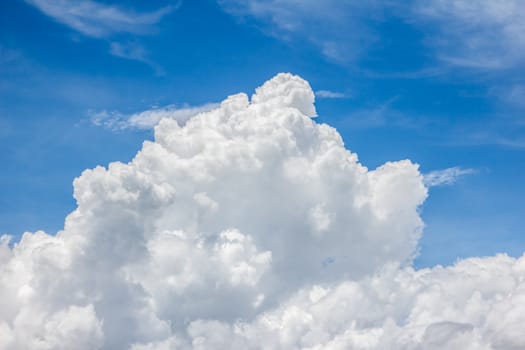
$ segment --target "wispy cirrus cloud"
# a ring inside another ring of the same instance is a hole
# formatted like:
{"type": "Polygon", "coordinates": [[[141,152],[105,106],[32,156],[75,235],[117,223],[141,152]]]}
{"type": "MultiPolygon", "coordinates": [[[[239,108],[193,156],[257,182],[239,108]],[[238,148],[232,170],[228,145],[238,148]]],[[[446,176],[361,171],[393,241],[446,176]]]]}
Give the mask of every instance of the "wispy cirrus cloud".
{"type": "Polygon", "coordinates": [[[268,34],[285,41],[299,40],[308,42],[319,48],[323,55],[337,63],[346,64],[357,59],[367,46],[378,38],[369,29],[368,22],[381,18],[381,7],[374,2],[351,2],[331,0],[321,2],[313,0],[302,1],[298,0],[275,0],[271,1],[257,0],[242,1],[238,0],[219,0],[219,4],[229,13],[237,17],[250,17],[263,24],[262,29],[268,34]]]}
{"type": "MultiPolygon", "coordinates": [[[[108,39],[117,35],[141,35],[150,34],[155,31],[155,25],[177,8],[178,4],[165,6],[149,12],[138,12],[133,10],[89,0],[25,0],[51,18],[88,37],[99,39],[108,39]]],[[[123,42],[114,41],[110,42],[109,53],[114,56],[125,59],[138,61],[150,65],[157,75],[163,75],[164,71],[162,67],[149,58],[146,49],[135,40],[133,41],[128,40],[123,42]]]]}
{"type": "Polygon", "coordinates": [[[141,45],[136,42],[120,43],[122,42],[111,42],[110,47],[110,54],[114,56],[129,60],[133,60],[145,63],[149,66],[155,71],[156,75],[161,76],[166,74],[163,67],[149,58],[148,51],[141,45]]]}
{"type": "Polygon", "coordinates": [[[432,171],[423,175],[425,185],[428,187],[434,187],[438,186],[451,185],[458,181],[461,178],[465,176],[477,173],[477,169],[467,168],[462,168],[458,166],[447,168],[445,169],[432,171]]]}
{"type": "Polygon", "coordinates": [[[332,91],[328,90],[319,90],[315,92],[315,96],[318,98],[335,99],[346,98],[350,97],[348,94],[341,92],[332,91]]]}
{"type": "Polygon", "coordinates": [[[151,12],[142,13],[119,7],[88,0],[26,0],[26,2],[36,7],[42,12],[52,18],[56,21],[66,25],[72,29],[90,37],[101,38],[105,37],[118,33],[147,34],[153,30],[153,26],[168,14],[174,10],[176,6],[166,6],[151,12]]]}
{"type": "Polygon", "coordinates": [[[200,106],[190,106],[186,105],[179,108],[174,105],[149,109],[144,111],[128,114],[117,111],[109,111],[105,110],[97,111],[89,111],[89,116],[90,120],[94,125],[101,126],[114,131],[120,131],[130,129],[135,129],[144,130],[151,129],[160,122],[160,119],[167,118],[176,120],[179,124],[183,125],[192,117],[200,113],[206,112],[215,108],[219,105],[215,103],[208,103],[200,106]]]}
{"type": "Polygon", "coordinates": [[[525,56],[525,13],[523,9],[523,1],[515,0],[492,1],[488,0],[475,1],[461,0],[433,0],[424,2],[414,2],[409,16],[416,22],[413,22],[427,33],[427,41],[436,52],[437,58],[449,65],[460,67],[489,70],[506,69],[521,65],[525,56]]]}
{"type": "MultiPolygon", "coordinates": [[[[425,44],[433,52],[437,61],[450,66],[491,70],[508,68],[522,63],[525,56],[525,14],[522,0],[510,0],[492,1],[488,0],[474,1],[463,0],[395,1],[347,2],[330,0],[325,2],[291,0],[251,0],[247,1],[233,0],[218,0],[227,13],[240,17],[250,17],[262,23],[264,31],[282,40],[303,40],[317,46],[325,56],[339,63],[350,63],[367,51],[368,47],[382,39],[374,30],[374,25],[388,18],[400,20],[423,34],[425,44]]],[[[431,75],[442,72],[439,66],[416,71],[414,76],[431,75]]],[[[404,74],[409,76],[414,73],[409,72],[404,74]]]]}

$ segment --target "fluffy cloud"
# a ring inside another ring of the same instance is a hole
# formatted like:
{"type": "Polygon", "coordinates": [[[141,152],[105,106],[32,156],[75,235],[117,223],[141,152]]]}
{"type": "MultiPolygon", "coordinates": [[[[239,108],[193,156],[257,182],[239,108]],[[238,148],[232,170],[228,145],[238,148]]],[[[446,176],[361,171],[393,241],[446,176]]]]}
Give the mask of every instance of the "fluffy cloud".
{"type": "Polygon", "coordinates": [[[200,349],[226,348],[231,349],[447,349],[455,350],[470,349],[520,349],[525,347],[525,340],[522,335],[525,318],[525,290],[523,280],[525,272],[525,256],[517,260],[504,255],[491,258],[475,258],[464,260],[449,268],[438,267],[416,271],[410,268],[399,269],[395,266],[386,266],[376,274],[358,281],[347,281],[330,286],[316,285],[300,290],[277,308],[259,315],[251,322],[222,323],[213,320],[191,322],[188,329],[193,348],[200,349]]]}
{"type": "Polygon", "coordinates": [[[182,124],[172,117],[162,118],[155,128],[155,141],[146,141],[131,163],[116,163],[84,171],[74,182],[74,194],[78,207],[65,220],[64,229],[53,236],[43,232],[25,233],[20,242],[11,246],[6,236],[0,243],[0,349],[211,349],[215,348],[318,349],[438,349],[512,349],[524,346],[519,327],[523,324],[525,261],[504,256],[463,261],[452,267],[414,271],[411,266],[423,225],[418,211],[428,193],[417,165],[407,160],[387,163],[371,171],[358,162],[357,155],[346,149],[336,129],[315,122],[314,94],[306,81],[289,74],[280,74],[257,89],[251,99],[245,94],[230,96],[215,109],[198,115],[182,124]]]}
{"type": "Polygon", "coordinates": [[[160,76],[165,74],[165,73],[162,67],[149,58],[149,55],[146,49],[142,46],[135,42],[122,43],[118,42],[111,42],[110,47],[110,54],[117,57],[130,60],[135,60],[144,63],[148,65],[154,70],[156,74],[160,76]]]}
{"type": "MultiPolygon", "coordinates": [[[[86,36],[94,38],[105,38],[119,36],[121,40],[123,35],[139,35],[150,34],[155,31],[155,25],[177,8],[181,4],[168,5],[149,12],[139,12],[128,9],[91,0],[24,0],[29,4],[33,6],[54,20],[86,36]]],[[[114,41],[110,43],[109,53],[114,56],[130,60],[135,60],[149,65],[157,75],[164,75],[164,69],[149,57],[147,50],[135,40],[134,41],[120,42],[114,41]]]]}

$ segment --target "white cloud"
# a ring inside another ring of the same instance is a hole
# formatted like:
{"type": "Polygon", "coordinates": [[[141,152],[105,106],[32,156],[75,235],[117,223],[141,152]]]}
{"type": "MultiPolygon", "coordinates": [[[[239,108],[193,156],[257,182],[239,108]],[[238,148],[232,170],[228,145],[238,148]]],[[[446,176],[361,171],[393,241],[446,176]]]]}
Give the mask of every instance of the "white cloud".
{"type": "Polygon", "coordinates": [[[51,17],[58,22],[62,23],[79,32],[85,35],[98,38],[108,36],[117,33],[125,33],[142,34],[151,32],[153,26],[165,16],[174,10],[175,6],[167,6],[152,12],[144,13],[140,13],[94,1],[88,0],[26,0],[26,2],[34,6],[47,15],[51,17]]]}
{"type": "Polygon", "coordinates": [[[206,112],[218,107],[218,104],[213,103],[209,103],[201,106],[185,106],[178,108],[174,105],[146,110],[141,112],[134,113],[127,115],[117,111],[109,111],[105,110],[99,111],[89,111],[90,121],[95,125],[104,127],[116,131],[130,129],[152,129],[164,118],[175,119],[179,124],[183,125],[192,117],[201,113],[206,112]]]}
{"type": "MultiPolygon", "coordinates": [[[[155,24],[174,10],[179,5],[170,5],[151,12],[141,13],[115,6],[89,0],[25,0],[30,4],[55,20],[87,36],[97,38],[105,38],[117,34],[147,34],[153,32],[155,24]]],[[[148,64],[158,76],[164,74],[163,68],[149,58],[146,49],[135,41],[121,42],[112,41],[110,45],[109,53],[114,56],[126,59],[139,61],[148,64]]]]}
{"type": "Polygon", "coordinates": [[[110,54],[114,56],[130,60],[134,60],[142,62],[150,66],[154,70],[157,75],[164,75],[165,73],[162,67],[153,61],[148,57],[148,53],[146,49],[138,43],[134,42],[123,43],[117,42],[112,42],[110,45],[110,54]]]}
{"type": "Polygon", "coordinates": [[[467,175],[473,174],[477,172],[475,169],[465,169],[457,166],[455,167],[447,168],[445,169],[432,171],[428,173],[424,174],[424,182],[427,187],[441,186],[444,185],[450,185],[456,182],[460,178],[467,175]]]}
{"type": "Polygon", "coordinates": [[[43,232],[27,233],[11,248],[6,238],[0,239],[0,346],[4,349],[32,349],[69,348],[73,342],[76,349],[287,349],[291,348],[318,349],[509,349],[523,347],[525,257],[518,260],[504,256],[462,261],[452,267],[414,270],[410,267],[423,226],[418,209],[428,194],[417,165],[407,160],[389,162],[372,171],[360,164],[355,154],[346,149],[336,129],[315,122],[314,94],[306,80],[282,73],[260,87],[250,99],[244,94],[231,96],[215,109],[195,116],[181,125],[172,117],[162,118],[155,128],[155,141],[146,141],[132,161],[87,170],[74,181],[74,194],[78,207],[66,218],[64,229],[53,236],[43,232]]]}
{"type": "Polygon", "coordinates": [[[501,0],[497,1],[483,0],[478,1],[458,0],[433,0],[424,2],[415,2],[410,12],[416,22],[424,28],[428,35],[428,42],[435,48],[439,58],[443,61],[451,65],[470,68],[493,69],[511,68],[522,64],[525,53],[525,14],[523,10],[523,2],[519,0],[501,0]]]}
{"type": "Polygon", "coordinates": [[[467,259],[447,268],[438,267],[418,271],[388,266],[376,274],[358,281],[347,281],[332,285],[315,285],[300,290],[276,308],[257,316],[253,321],[247,322],[228,323],[209,320],[191,322],[187,329],[194,349],[355,349],[432,350],[445,349],[452,350],[475,349],[519,349],[525,347],[525,340],[522,335],[522,325],[525,320],[525,292],[523,278],[525,274],[525,257],[514,259],[504,255],[494,257],[467,259]]]}
{"type": "Polygon", "coordinates": [[[428,124],[428,120],[419,116],[412,115],[402,112],[395,107],[396,103],[400,98],[400,96],[394,96],[381,103],[374,106],[356,109],[345,116],[343,120],[344,124],[347,126],[358,129],[375,128],[383,128],[387,127],[405,129],[420,129],[424,127],[428,124]]]}
{"type": "Polygon", "coordinates": [[[238,0],[218,0],[219,4],[230,14],[240,17],[251,17],[263,24],[263,31],[284,41],[297,40],[309,42],[317,47],[323,55],[335,62],[345,64],[353,61],[373,42],[377,39],[370,29],[369,23],[382,19],[382,8],[375,1],[363,2],[329,0],[325,1],[305,0],[273,0],[269,1],[261,0],[242,1],[238,0]]]}
{"type": "Polygon", "coordinates": [[[117,42],[112,42],[110,46],[110,53],[115,56],[124,58],[129,59],[143,61],[147,61],[146,57],[147,53],[145,49],[141,46],[135,43],[125,44],[117,42]]]}
{"type": "Polygon", "coordinates": [[[315,96],[319,98],[336,99],[349,97],[347,95],[341,92],[337,92],[326,90],[319,90],[315,92],[315,96]]]}
{"type": "MultiPolygon", "coordinates": [[[[489,0],[471,1],[467,0],[383,1],[354,2],[330,0],[321,2],[312,0],[251,0],[247,1],[233,0],[218,0],[219,4],[229,13],[239,17],[248,17],[256,19],[266,33],[285,41],[296,40],[305,41],[317,46],[321,53],[333,61],[343,64],[351,63],[364,54],[370,46],[380,40],[380,34],[373,29],[379,23],[389,18],[400,20],[422,32],[424,38],[423,42],[434,52],[438,61],[448,66],[489,70],[511,68],[522,65],[525,54],[525,17],[522,0],[489,0]]],[[[387,73],[386,76],[407,78],[431,76],[444,72],[441,66],[412,72],[403,72],[387,73]]]]}

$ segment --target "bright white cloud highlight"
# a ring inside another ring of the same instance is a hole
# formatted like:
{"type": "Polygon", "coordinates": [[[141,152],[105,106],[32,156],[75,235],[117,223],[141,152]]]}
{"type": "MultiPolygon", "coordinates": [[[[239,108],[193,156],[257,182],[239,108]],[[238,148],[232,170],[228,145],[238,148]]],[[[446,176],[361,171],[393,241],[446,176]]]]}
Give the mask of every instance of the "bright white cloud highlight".
{"type": "Polygon", "coordinates": [[[43,232],[27,233],[11,248],[7,236],[0,240],[0,345],[2,349],[68,349],[73,343],[76,349],[421,349],[513,349],[523,347],[525,258],[515,259],[503,255],[462,261],[451,267],[415,270],[410,267],[423,226],[418,210],[428,194],[417,165],[407,160],[387,163],[371,171],[359,163],[357,155],[346,149],[336,129],[315,122],[314,94],[307,82],[289,74],[280,74],[257,89],[251,99],[245,94],[231,95],[215,109],[197,115],[183,123],[172,117],[162,118],[155,128],[155,141],[146,141],[131,163],[117,163],[84,171],[74,182],[74,194],[78,207],[66,218],[64,229],[53,236],[43,232]]]}
{"type": "Polygon", "coordinates": [[[85,35],[93,37],[104,37],[116,33],[124,33],[143,34],[151,31],[153,25],[160,21],[163,17],[174,10],[174,6],[167,6],[152,12],[144,13],[140,13],[128,10],[118,7],[90,0],[26,0],[26,2],[34,6],[47,15],[51,17],[55,20],[85,35]]]}
{"type": "Polygon", "coordinates": [[[457,167],[446,168],[446,169],[432,171],[428,173],[424,174],[424,182],[426,186],[430,187],[454,184],[459,178],[476,173],[477,171],[474,169],[465,168],[457,167]]]}

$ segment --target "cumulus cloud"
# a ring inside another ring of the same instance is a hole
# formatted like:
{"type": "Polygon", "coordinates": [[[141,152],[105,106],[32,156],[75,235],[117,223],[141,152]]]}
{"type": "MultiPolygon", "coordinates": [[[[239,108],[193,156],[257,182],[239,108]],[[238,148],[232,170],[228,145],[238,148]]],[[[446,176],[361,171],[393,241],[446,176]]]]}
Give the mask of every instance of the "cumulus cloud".
{"type": "Polygon", "coordinates": [[[117,33],[124,33],[143,34],[152,31],[152,26],[158,22],[165,16],[174,10],[175,6],[167,6],[152,12],[144,13],[140,13],[94,1],[88,0],[26,0],[26,2],[34,6],[47,15],[51,17],[55,20],[87,36],[100,38],[117,33]]]}
{"type": "Polygon", "coordinates": [[[525,340],[522,335],[522,325],[525,320],[523,277],[525,273],[525,258],[513,259],[503,254],[490,258],[475,258],[464,260],[449,268],[438,267],[416,271],[410,268],[400,269],[395,266],[386,266],[376,274],[358,281],[345,281],[331,286],[315,285],[300,290],[276,308],[261,314],[250,322],[223,323],[212,320],[201,320],[190,323],[188,330],[193,348],[200,349],[226,348],[231,349],[446,349],[454,350],[473,349],[519,349],[525,347],[525,340]]]}
{"type": "Polygon", "coordinates": [[[525,260],[501,256],[464,260],[451,267],[414,270],[411,266],[424,225],[418,211],[428,193],[417,165],[407,160],[390,162],[371,170],[359,163],[356,154],[347,150],[335,128],[315,122],[314,94],[307,81],[289,74],[280,74],[258,88],[251,98],[242,93],[228,97],[218,108],[194,116],[184,124],[171,117],[162,118],[155,128],[155,141],[146,141],[132,161],[86,170],[74,182],[74,195],[78,206],[65,220],[64,229],[55,235],[27,232],[14,246],[5,235],[0,241],[0,348],[5,349],[70,349],[73,343],[75,349],[387,349],[512,349],[524,347],[522,335],[525,268],[525,260]]]}
{"type": "Polygon", "coordinates": [[[104,127],[116,131],[128,129],[153,129],[159,123],[161,119],[166,118],[176,120],[179,124],[183,125],[192,117],[200,113],[207,112],[219,106],[213,102],[199,106],[184,106],[178,109],[175,105],[171,105],[164,107],[159,107],[127,115],[117,111],[109,111],[105,110],[97,111],[89,111],[90,121],[95,125],[104,127]]]}
{"type": "Polygon", "coordinates": [[[450,185],[456,182],[460,178],[464,176],[476,173],[478,171],[469,168],[465,169],[457,166],[455,167],[447,168],[445,169],[432,171],[425,174],[423,179],[426,186],[430,187],[446,185],[450,185]]]}

